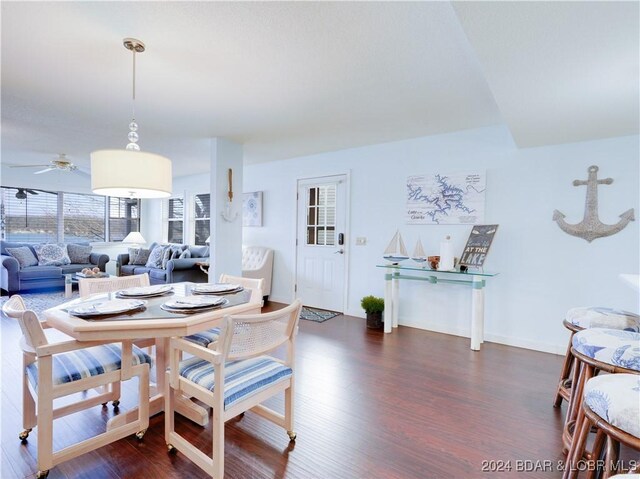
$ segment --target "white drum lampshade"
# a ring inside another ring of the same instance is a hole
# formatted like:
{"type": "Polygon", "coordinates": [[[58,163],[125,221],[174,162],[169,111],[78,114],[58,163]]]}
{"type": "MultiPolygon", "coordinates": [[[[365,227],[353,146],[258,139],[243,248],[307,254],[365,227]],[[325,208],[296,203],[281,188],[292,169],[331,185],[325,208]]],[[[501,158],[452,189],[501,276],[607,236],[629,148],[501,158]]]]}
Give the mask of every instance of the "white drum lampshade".
{"type": "Polygon", "coordinates": [[[168,158],[153,153],[131,150],[112,149],[114,150],[99,150],[91,153],[91,186],[94,193],[108,196],[138,198],[163,198],[171,196],[172,186],[172,164],[168,158]]]}

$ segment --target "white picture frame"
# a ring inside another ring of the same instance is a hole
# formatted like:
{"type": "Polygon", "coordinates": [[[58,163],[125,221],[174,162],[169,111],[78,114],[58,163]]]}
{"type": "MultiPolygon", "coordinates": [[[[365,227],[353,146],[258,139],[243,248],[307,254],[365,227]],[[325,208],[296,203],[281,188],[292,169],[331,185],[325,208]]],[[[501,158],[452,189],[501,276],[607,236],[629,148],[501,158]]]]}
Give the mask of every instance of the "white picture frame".
{"type": "Polygon", "coordinates": [[[262,227],[262,202],[263,192],[261,191],[254,192],[244,193],[243,192],[242,214],[243,212],[243,226],[250,227],[262,227]]]}

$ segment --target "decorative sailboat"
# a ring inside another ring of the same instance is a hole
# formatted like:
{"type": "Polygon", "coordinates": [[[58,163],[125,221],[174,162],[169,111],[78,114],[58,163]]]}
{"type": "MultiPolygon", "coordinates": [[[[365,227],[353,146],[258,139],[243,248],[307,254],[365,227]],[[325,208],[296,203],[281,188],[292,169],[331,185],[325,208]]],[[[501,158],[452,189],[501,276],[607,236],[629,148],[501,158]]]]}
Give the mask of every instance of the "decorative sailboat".
{"type": "Polygon", "coordinates": [[[384,259],[393,263],[397,263],[405,260],[409,258],[406,248],[399,231],[396,232],[391,241],[385,250],[383,254],[384,259]]]}
{"type": "Polygon", "coordinates": [[[421,265],[427,261],[427,257],[426,255],[422,244],[420,238],[418,238],[414,251],[411,258],[413,261],[421,265]]]}

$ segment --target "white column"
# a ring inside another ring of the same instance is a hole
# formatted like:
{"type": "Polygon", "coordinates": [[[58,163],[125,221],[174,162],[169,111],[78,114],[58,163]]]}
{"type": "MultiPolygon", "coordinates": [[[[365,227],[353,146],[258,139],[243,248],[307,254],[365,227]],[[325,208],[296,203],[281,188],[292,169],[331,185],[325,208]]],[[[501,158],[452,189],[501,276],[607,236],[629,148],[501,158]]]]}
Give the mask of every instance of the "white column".
{"type": "Polygon", "coordinates": [[[211,146],[210,181],[211,214],[210,223],[210,258],[209,281],[214,282],[218,280],[220,274],[224,273],[236,276],[241,276],[242,266],[242,210],[243,158],[242,145],[230,141],[223,138],[213,138],[211,146]],[[228,169],[233,171],[232,182],[233,198],[230,211],[234,217],[232,221],[228,221],[223,218],[222,214],[227,206],[229,186],[228,181],[228,169]]]}

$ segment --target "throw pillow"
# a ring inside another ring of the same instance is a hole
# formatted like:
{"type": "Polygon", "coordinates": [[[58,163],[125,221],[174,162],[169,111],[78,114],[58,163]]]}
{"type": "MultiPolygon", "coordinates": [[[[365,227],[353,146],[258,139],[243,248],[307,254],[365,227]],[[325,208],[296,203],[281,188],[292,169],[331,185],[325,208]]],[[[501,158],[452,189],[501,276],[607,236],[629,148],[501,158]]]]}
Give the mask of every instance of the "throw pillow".
{"type": "Polygon", "coordinates": [[[136,254],[132,261],[131,251],[130,254],[130,260],[129,264],[145,266],[149,259],[151,251],[149,249],[141,248],[130,248],[135,250],[136,254]]]}
{"type": "Polygon", "coordinates": [[[167,262],[172,258],[173,251],[173,247],[171,246],[166,246],[165,245],[162,259],[162,263],[161,265],[162,269],[166,269],[167,262]]]}
{"type": "Polygon", "coordinates": [[[86,264],[90,263],[90,257],[92,249],[92,246],[88,245],[68,244],[67,247],[68,254],[71,264],[86,264]]]}
{"type": "Polygon", "coordinates": [[[57,244],[51,243],[49,244],[40,244],[34,246],[38,259],[38,265],[41,266],[45,265],[58,266],[70,264],[70,259],[68,255],[66,244],[57,244]]]}
{"type": "Polygon", "coordinates": [[[166,246],[156,245],[150,253],[148,260],[145,265],[146,267],[153,268],[162,268],[162,262],[166,246]]]}
{"type": "Polygon", "coordinates": [[[21,268],[38,265],[38,260],[29,247],[25,246],[24,247],[6,248],[7,253],[16,259],[19,263],[21,268]]]}
{"type": "Polygon", "coordinates": [[[135,261],[141,249],[142,248],[128,248],[128,255],[129,257],[128,264],[133,265],[135,264],[135,261]]]}
{"type": "Polygon", "coordinates": [[[180,254],[179,259],[182,259],[191,258],[191,253],[189,249],[186,249],[180,254]]]}

